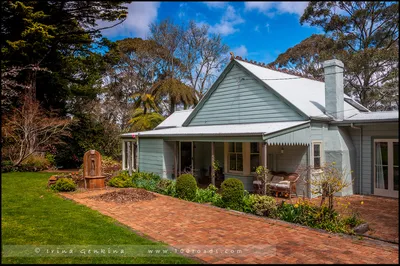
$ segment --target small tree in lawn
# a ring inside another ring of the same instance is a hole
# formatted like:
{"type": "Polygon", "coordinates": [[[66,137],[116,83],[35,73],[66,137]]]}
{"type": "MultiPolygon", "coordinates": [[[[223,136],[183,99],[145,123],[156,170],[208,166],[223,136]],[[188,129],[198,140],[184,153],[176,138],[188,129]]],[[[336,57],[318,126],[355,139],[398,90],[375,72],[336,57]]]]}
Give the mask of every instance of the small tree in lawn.
{"type": "Polygon", "coordinates": [[[329,164],[325,163],[321,168],[321,173],[312,175],[311,179],[309,181],[311,188],[311,193],[321,195],[321,199],[320,206],[324,204],[326,198],[328,198],[328,206],[329,210],[333,210],[333,202],[334,194],[341,191],[352,184],[353,180],[350,181],[346,179],[347,173],[345,170],[340,170],[335,167],[335,162],[329,164]]]}
{"type": "Polygon", "coordinates": [[[40,150],[47,145],[61,143],[61,137],[70,135],[68,129],[72,122],[71,119],[59,118],[55,112],[48,112],[42,109],[37,101],[29,97],[24,97],[23,103],[22,107],[13,109],[13,115],[6,117],[5,115],[2,120],[2,153],[4,157],[9,159],[13,164],[13,166],[17,166],[24,160],[32,154],[40,150]]]}
{"type": "Polygon", "coordinates": [[[262,184],[263,192],[261,192],[265,195],[269,194],[269,180],[268,173],[269,175],[269,170],[263,166],[259,166],[256,168],[257,180],[260,180],[262,184]]]}

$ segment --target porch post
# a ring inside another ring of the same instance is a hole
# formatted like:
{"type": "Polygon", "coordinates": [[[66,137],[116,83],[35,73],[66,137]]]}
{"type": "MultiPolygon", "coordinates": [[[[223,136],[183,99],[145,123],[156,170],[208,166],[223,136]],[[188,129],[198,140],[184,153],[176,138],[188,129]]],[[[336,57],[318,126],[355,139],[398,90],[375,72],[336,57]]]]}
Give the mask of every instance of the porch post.
{"type": "Polygon", "coordinates": [[[214,165],[215,157],[215,143],[213,142],[211,142],[211,180],[213,185],[215,186],[215,170],[213,166],[214,165]]]}
{"type": "Polygon", "coordinates": [[[262,149],[263,161],[263,167],[266,168],[267,168],[268,153],[267,148],[267,143],[264,142],[263,145],[262,149]]]}
{"type": "Polygon", "coordinates": [[[126,144],[128,144],[128,152],[127,150],[128,156],[128,166],[129,176],[133,175],[132,174],[132,157],[131,146],[132,142],[130,141],[126,144]]]}
{"type": "Polygon", "coordinates": [[[125,170],[125,162],[126,160],[125,155],[126,157],[125,150],[125,140],[122,139],[122,170],[125,170]]]}
{"type": "Polygon", "coordinates": [[[174,178],[176,179],[178,175],[178,143],[176,140],[174,143],[174,178]]]}

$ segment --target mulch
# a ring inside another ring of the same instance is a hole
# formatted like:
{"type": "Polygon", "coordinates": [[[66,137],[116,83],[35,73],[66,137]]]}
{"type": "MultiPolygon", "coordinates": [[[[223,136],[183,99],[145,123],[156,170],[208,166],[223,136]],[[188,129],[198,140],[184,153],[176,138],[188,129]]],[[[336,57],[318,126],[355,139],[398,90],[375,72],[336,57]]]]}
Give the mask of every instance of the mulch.
{"type": "Polygon", "coordinates": [[[142,201],[148,200],[152,200],[157,197],[152,193],[140,188],[128,188],[124,189],[121,189],[117,191],[110,192],[96,196],[90,197],[92,199],[99,200],[107,202],[126,203],[142,201]]]}

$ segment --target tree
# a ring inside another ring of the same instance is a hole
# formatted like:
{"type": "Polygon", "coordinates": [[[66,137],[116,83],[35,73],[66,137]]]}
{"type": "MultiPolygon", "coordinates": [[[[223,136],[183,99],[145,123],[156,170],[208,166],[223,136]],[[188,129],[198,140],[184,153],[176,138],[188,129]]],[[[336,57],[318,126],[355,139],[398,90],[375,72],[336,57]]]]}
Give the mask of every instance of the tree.
{"type": "Polygon", "coordinates": [[[169,109],[168,111],[171,115],[175,110],[177,104],[183,104],[185,109],[191,105],[197,104],[197,100],[195,90],[176,79],[172,78],[169,78],[164,80],[160,80],[154,84],[152,91],[153,95],[157,98],[167,97],[169,102],[169,109]]]}
{"type": "Polygon", "coordinates": [[[323,74],[322,62],[326,60],[332,59],[337,52],[338,48],[335,42],[332,38],[323,35],[317,34],[313,34],[308,38],[302,41],[298,44],[293,47],[288,49],[285,53],[280,54],[276,60],[269,64],[269,66],[276,66],[280,68],[284,67],[314,78],[320,78],[323,74]]]}
{"type": "Polygon", "coordinates": [[[150,27],[151,31],[151,35],[150,39],[154,41],[161,46],[165,47],[168,53],[162,66],[163,79],[171,78],[176,79],[187,85],[189,85],[195,90],[198,100],[202,97],[215,80],[219,71],[223,68],[228,61],[228,46],[222,43],[221,35],[209,34],[209,26],[198,26],[194,21],[190,21],[187,25],[178,26],[173,24],[171,20],[167,19],[157,24],[153,23],[150,27]]]}
{"type": "MultiPolygon", "coordinates": [[[[67,112],[64,108],[77,89],[80,94],[85,93],[86,84],[90,84],[94,81],[93,75],[97,74],[97,64],[93,64],[87,73],[85,67],[97,57],[93,45],[103,46],[104,42],[100,41],[100,27],[97,27],[97,21],[105,20],[110,21],[118,20],[122,22],[126,17],[126,7],[122,6],[123,1],[1,1],[2,13],[2,38],[1,42],[2,56],[2,70],[14,67],[23,67],[30,65],[47,68],[50,72],[37,73],[37,69],[27,69],[14,78],[20,83],[27,85],[24,93],[32,99],[38,99],[46,109],[54,108],[67,112]],[[71,89],[71,84],[76,89],[71,89]]],[[[21,90],[15,93],[21,94],[21,90]]]]}
{"type": "Polygon", "coordinates": [[[131,125],[131,130],[136,132],[141,131],[151,130],[153,129],[165,119],[162,115],[156,112],[150,112],[144,113],[144,109],[139,108],[134,111],[134,112],[130,121],[129,122],[132,126],[131,125]]]}
{"type": "Polygon", "coordinates": [[[13,108],[13,115],[9,117],[3,117],[2,138],[2,155],[13,162],[13,166],[17,166],[25,159],[32,154],[39,151],[48,145],[54,145],[62,142],[61,140],[62,136],[68,136],[69,132],[68,129],[72,123],[71,119],[62,119],[58,118],[55,112],[50,113],[42,109],[36,100],[25,99],[24,104],[21,108],[13,108]]]}
{"type": "Polygon", "coordinates": [[[308,23],[313,26],[321,27],[325,32],[325,37],[317,35],[310,37],[278,57],[272,64],[278,64],[287,68],[296,63],[295,68],[306,72],[311,75],[318,75],[322,73],[321,66],[321,61],[334,57],[344,62],[345,68],[345,92],[354,97],[362,104],[372,110],[387,110],[398,109],[398,83],[398,74],[399,46],[398,39],[399,17],[397,2],[355,2],[327,1],[325,2],[310,2],[300,20],[301,24],[308,23]],[[302,49],[305,53],[301,53],[302,49]]]}
{"type": "Polygon", "coordinates": [[[194,21],[190,21],[188,26],[183,35],[181,46],[182,54],[181,61],[184,65],[186,70],[186,76],[192,88],[196,90],[197,95],[199,99],[203,96],[215,80],[218,74],[228,61],[228,57],[227,55],[229,47],[225,44],[222,43],[222,39],[220,35],[213,34],[209,34],[209,25],[204,25],[199,28],[194,21]]]}
{"type": "Polygon", "coordinates": [[[321,195],[321,199],[320,206],[324,204],[325,200],[328,199],[328,206],[329,210],[333,210],[333,203],[334,205],[333,199],[336,193],[340,192],[344,189],[350,186],[353,182],[346,179],[347,172],[345,170],[341,170],[335,167],[335,163],[334,162],[330,163],[326,163],[322,166],[320,170],[322,170],[320,174],[312,174],[311,179],[307,181],[310,185],[312,194],[321,195]]]}

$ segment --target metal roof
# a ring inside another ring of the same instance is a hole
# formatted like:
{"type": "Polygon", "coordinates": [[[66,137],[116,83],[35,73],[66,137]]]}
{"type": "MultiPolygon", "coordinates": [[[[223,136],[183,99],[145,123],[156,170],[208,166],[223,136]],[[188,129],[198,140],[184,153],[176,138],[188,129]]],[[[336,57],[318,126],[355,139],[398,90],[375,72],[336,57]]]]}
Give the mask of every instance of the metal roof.
{"type": "Polygon", "coordinates": [[[194,109],[190,109],[188,110],[176,111],[173,113],[168,117],[154,129],[158,130],[163,128],[180,127],[181,127],[183,123],[187,118],[193,110],[194,109]]]}
{"type": "MultiPolygon", "coordinates": [[[[306,115],[310,117],[314,117],[329,118],[325,113],[325,83],[320,81],[314,80],[293,75],[274,70],[239,60],[235,59],[235,61],[245,68],[278,93],[284,98],[290,102],[306,115]]],[[[359,110],[345,101],[344,104],[344,117],[349,117],[358,113],[359,113],[359,110]]],[[[351,98],[344,93],[344,98],[351,100],[351,98]]]]}
{"type": "Polygon", "coordinates": [[[267,123],[245,124],[218,125],[202,126],[181,127],[169,128],[147,131],[131,133],[127,133],[120,135],[123,137],[132,137],[132,133],[136,136],[150,137],[177,136],[217,136],[215,135],[223,136],[262,135],[270,134],[279,131],[299,126],[305,124],[309,123],[309,121],[298,121],[294,122],[275,122],[267,123]]]}
{"type": "Polygon", "coordinates": [[[337,121],[337,123],[341,123],[340,122],[344,123],[349,122],[353,123],[358,122],[369,122],[398,121],[399,119],[399,115],[398,111],[381,111],[379,112],[365,112],[356,114],[350,117],[344,119],[344,121],[337,121]]]}

